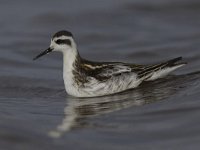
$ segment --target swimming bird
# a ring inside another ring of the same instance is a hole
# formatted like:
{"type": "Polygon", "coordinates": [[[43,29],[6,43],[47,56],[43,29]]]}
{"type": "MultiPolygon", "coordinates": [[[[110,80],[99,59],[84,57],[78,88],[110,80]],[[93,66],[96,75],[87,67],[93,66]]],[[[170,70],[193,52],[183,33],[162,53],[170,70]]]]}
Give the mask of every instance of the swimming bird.
{"type": "Polygon", "coordinates": [[[63,76],[66,92],[70,95],[77,97],[92,97],[108,95],[124,91],[130,89],[135,88],[145,81],[150,81],[165,77],[171,72],[185,65],[185,62],[179,62],[183,59],[180,57],[164,62],[156,64],[150,65],[142,65],[134,64],[119,62],[96,62],[87,60],[81,57],[78,51],[77,46],[72,33],[68,31],[63,30],[54,34],[51,40],[50,47],[35,57],[33,60],[35,60],[44,55],[54,51],[58,51],[63,53],[63,76]]]}

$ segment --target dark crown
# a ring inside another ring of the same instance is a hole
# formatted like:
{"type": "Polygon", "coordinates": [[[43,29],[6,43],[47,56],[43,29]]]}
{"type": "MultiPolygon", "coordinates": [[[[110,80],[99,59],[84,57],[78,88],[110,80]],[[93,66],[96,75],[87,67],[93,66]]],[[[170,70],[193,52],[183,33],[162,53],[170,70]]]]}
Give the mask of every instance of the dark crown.
{"type": "Polygon", "coordinates": [[[73,37],[72,33],[68,31],[63,30],[61,31],[60,31],[54,34],[53,38],[63,36],[68,36],[73,37]]]}

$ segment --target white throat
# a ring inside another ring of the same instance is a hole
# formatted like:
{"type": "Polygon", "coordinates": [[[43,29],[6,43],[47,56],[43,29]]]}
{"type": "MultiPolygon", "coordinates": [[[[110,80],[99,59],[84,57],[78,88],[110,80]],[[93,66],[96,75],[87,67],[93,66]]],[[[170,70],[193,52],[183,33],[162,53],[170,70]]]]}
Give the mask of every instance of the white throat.
{"type": "Polygon", "coordinates": [[[73,71],[75,68],[74,69],[74,64],[76,60],[78,53],[79,52],[75,49],[73,49],[69,50],[69,49],[63,52],[63,77],[66,91],[71,95],[75,95],[74,96],[79,94],[77,90],[78,88],[75,83],[74,80],[74,76],[73,71]]]}
{"type": "Polygon", "coordinates": [[[73,70],[74,66],[73,65],[76,60],[77,54],[78,56],[78,51],[75,49],[70,49],[62,51],[63,55],[63,69],[64,73],[69,72],[71,72],[73,70]]]}

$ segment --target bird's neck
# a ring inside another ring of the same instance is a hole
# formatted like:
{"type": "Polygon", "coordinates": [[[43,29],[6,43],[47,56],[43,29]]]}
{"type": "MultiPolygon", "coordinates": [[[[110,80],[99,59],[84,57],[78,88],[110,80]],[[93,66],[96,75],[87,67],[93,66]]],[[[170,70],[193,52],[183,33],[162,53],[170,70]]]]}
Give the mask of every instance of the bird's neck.
{"type": "Polygon", "coordinates": [[[64,52],[63,53],[63,71],[66,72],[71,72],[75,69],[76,63],[78,63],[81,59],[80,55],[79,54],[77,49],[70,49],[64,52]]]}
{"type": "Polygon", "coordinates": [[[77,74],[77,72],[76,65],[79,60],[80,60],[80,56],[79,55],[78,50],[72,49],[74,50],[71,50],[67,49],[69,50],[63,52],[63,77],[66,91],[72,95],[76,95],[78,94],[77,87],[78,83],[75,80],[75,74],[77,74]]]}

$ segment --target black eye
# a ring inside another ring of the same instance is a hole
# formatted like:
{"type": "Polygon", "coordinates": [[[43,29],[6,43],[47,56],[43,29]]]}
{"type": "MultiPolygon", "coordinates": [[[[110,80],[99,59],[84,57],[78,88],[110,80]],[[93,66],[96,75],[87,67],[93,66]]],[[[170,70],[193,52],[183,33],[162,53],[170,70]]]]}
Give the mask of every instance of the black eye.
{"type": "Polygon", "coordinates": [[[71,46],[71,41],[69,39],[65,39],[61,40],[63,39],[59,39],[55,41],[57,44],[66,44],[70,46],[71,46]]]}

